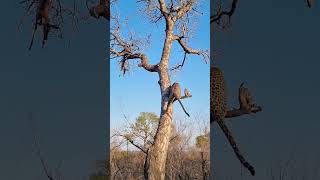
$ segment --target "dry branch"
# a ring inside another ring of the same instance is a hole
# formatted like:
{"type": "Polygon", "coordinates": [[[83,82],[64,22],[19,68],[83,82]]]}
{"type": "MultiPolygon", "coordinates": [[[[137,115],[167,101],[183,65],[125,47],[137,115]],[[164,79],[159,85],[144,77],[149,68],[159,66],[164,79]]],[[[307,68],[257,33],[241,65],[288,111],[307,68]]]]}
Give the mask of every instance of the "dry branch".
{"type": "Polygon", "coordinates": [[[147,153],[147,149],[145,149],[140,145],[135,142],[134,141],[131,137],[127,135],[120,134],[117,136],[122,136],[123,137],[134,146],[142,151],[142,152],[147,153]]]}
{"type": "Polygon", "coordinates": [[[33,137],[33,141],[34,147],[36,152],[35,152],[39,159],[44,172],[46,176],[49,180],[56,180],[60,179],[61,175],[60,172],[59,168],[60,170],[61,163],[57,166],[56,171],[57,169],[57,175],[59,175],[56,179],[49,170],[49,168],[46,162],[42,152],[41,149],[40,144],[38,138],[39,140],[38,134],[37,136],[36,131],[33,122],[33,115],[34,114],[30,113],[28,119],[29,117],[29,119],[31,126],[32,133],[33,137]]]}
{"type": "Polygon", "coordinates": [[[157,72],[158,70],[158,65],[156,64],[157,65],[150,64],[148,58],[144,53],[140,52],[140,44],[141,40],[137,40],[132,37],[132,35],[129,35],[128,41],[125,40],[121,37],[120,32],[120,25],[118,22],[116,27],[113,32],[110,33],[111,37],[110,46],[110,57],[113,58],[121,58],[120,63],[121,71],[123,72],[123,76],[128,70],[129,66],[128,60],[133,59],[140,59],[140,64],[137,66],[141,67],[150,72],[157,72]]]}
{"type": "Polygon", "coordinates": [[[306,0],[306,1],[308,8],[310,8],[314,7],[315,1],[313,0],[306,0]]]}
{"type": "Polygon", "coordinates": [[[207,60],[209,59],[209,55],[207,51],[200,50],[196,50],[189,47],[183,40],[184,37],[183,36],[179,36],[175,35],[174,38],[174,40],[177,40],[180,45],[183,49],[186,54],[190,54],[201,55],[207,64],[207,60]]]}
{"type": "Polygon", "coordinates": [[[218,12],[214,15],[210,17],[210,23],[216,22],[219,23],[219,22],[224,16],[228,16],[230,22],[230,20],[235,11],[237,7],[238,0],[233,0],[231,6],[231,8],[230,9],[226,11],[227,10],[221,10],[221,2],[220,0],[219,8],[217,10],[218,12]]]}

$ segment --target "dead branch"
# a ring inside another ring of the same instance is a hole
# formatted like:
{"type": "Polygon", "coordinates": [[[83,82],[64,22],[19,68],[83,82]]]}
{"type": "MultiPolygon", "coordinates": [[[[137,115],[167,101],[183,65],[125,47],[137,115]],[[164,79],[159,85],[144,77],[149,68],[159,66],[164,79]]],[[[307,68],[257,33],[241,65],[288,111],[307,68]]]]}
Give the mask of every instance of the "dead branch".
{"type": "Polygon", "coordinates": [[[155,22],[159,21],[163,16],[166,20],[166,24],[176,24],[179,30],[179,35],[172,36],[172,41],[177,40],[185,52],[182,64],[179,64],[174,67],[170,68],[171,71],[176,70],[183,67],[186,60],[186,54],[192,54],[201,55],[207,64],[209,57],[208,51],[199,50],[195,50],[187,46],[186,42],[183,41],[183,39],[187,39],[187,33],[190,31],[188,23],[189,23],[189,14],[194,12],[198,13],[197,12],[195,5],[196,2],[197,4],[197,0],[175,1],[171,1],[167,4],[165,0],[152,1],[148,0],[137,0],[141,3],[145,3],[147,7],[147,13],[151,18],[151,22],[155,22]]]}
{"type": "MultiPolygon", "coordinates": [[[[187,95],[181,96],[180,100],[181,99],[191,98],[192,97],[191,93],[190,95],[187,95]]],[[[177,99],[173,100],[176,101],[176,100],[177,99]]]]}
{"type": "Polygon", "coordinates": [[[315,3],[314,0],[306,0],[306,1],[308,8],[312,8],[313,7],[315,3]]]}
{"type": "MultiPolygon", "coordinates": [[[[147,145],[152,145],[153,143],[152,141],[147,138],[149,137],[146,137],[142,135],[135,131],[131,131],[130,134],[131,135],[132,135],[131,139],[133,139],[133,137],[136,137],[141,139],[139,140],[145,141],[149,144],[147,145]]],[[[148,133],[148,136],[150,137],[154,137],[154,134],[148,133]]],[[[144,147],[144,149],[148,149],[148,147],[144,147]]]]}
{"type": "Polygon", "coordinates": [[[183,67],[186,59],[186,54],[187,54],[185,51],[184,56],[182,63],[177,65],[177,66],[174,67],[169,70],[173,71],[183,67]]]}
{"type": "MultiPolygon", "coordinates": [[[[40,144],[38,138],[37,134],[36,136],[36,131],[34,126],[33,123],[33,115],[31,112],[29,115],[29,120],[31,124],[33,138],[33,142],[35,149],[37,157],[38,156],[41,163],[41,165],[47,178],[50,180],[55,180],[54,176],[49,172],[49,169],[41,151],[40,144]]],[[[55,169],[58,170],[59,170],[61,164],[55,169]]]]}
{"type": "Polygon", "coordinates": [[[181,36],[175,35],[173,36],[173,40],[177,40],[180,45],[186,54],[191,54],[200,55],[202,56],[204,61],[207,63],[207,60],[210,58],[208,53],[207,51],[199,50],[195,50],[191,48],[183,41],[184,37],[185,36],[181,36]]]}
{"type": "Polygon", "coordinates": [[[134,142],[132,138],[130,136],[121,134],[119,134],[117,135],[123,137],[134,146],[139,149],[146,154],[147,154],[147,150],[145,149],[140,145],[134,142]]]}
{"type": "Polygon", "coordinates": [[[114,31],[110,33],[111,37],[110,44],[110,54],[111,58],[119,58],[121,59],[119,63],[120,63],[121,71],[123,72],[123,76],[128,70],[129,66],[128,60],[133,59],[140,59],[140,64],[137,66],[141,67],[150,72],[157,72],[158,70],[158,65],[156,64],[157,65],[150,64],[148,58],[145,54],[140,52],[141,51],[140,44],[143,43],[141,40],[137,40],[132,37],[132,35],[129,35],[128,41],[124,40],[120,35],[120,25],[118,22],[117,26],[114,31]]]}
{"type": "Polygon", "coordinates": [[[228,16],[230,22],[232,15],[233,15],[235,11],[237,6],[238,0],[233,0],[231,6],[230,10],[226,11],[225,10],[221,10],[221,2],[220,2],[218,10],[217,10],[218,12],[214,15],[210,17],[210,23],[216,22],[219,23],[219,22],[222,18],[224,16],[228,16]]]}

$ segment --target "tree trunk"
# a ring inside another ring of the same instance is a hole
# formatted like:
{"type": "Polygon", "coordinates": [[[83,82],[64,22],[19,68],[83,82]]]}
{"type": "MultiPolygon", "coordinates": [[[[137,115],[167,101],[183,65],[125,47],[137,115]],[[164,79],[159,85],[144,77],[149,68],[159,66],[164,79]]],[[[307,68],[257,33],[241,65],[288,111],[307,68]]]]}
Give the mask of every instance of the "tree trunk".
{"type": "Polygon", "coordinates": [[[168,106],[170,90],[171,85],[170,78],[168,72],[168,67],[170,54],[172,46],[173,38],[173,34],[174,22],[170,18],[166,18],[166,38],[164,43],[162,55],[158,70],[160,90],[161,92],[161,112],[160,119],[157,131],[153,143],[148,150],[144,166],[144,175],[146,180],[165,180],[165,168],[167,155],[171,134],[171,130],[173,109],[173,105],[171,104],[168,106]]]}
{"type": "MultiPolygon", "coordinates": [[[[169,140],[171,133],[171,124],[172,120],[170,116],[168,114],[164,114],[161,119],[160,122],[157,135],[154,144],[149,148],[146,159],[144,168],[145,170],[145,179],[150,180],[164,180],[165,178],[165,167],[168,149],[169,144],[169,140]]],[[[171,110],[170,114],[172,114],[172,107],[171,110]]]]}

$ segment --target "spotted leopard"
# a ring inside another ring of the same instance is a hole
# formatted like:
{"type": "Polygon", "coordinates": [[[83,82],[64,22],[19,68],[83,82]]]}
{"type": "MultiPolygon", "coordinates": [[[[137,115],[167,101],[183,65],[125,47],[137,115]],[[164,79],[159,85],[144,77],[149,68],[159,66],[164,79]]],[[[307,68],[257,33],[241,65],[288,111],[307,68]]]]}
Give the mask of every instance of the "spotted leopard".
{"type": "Polygon", "coordinates": [[[226,115],[227,111],[227,98],[226,87],[224,77],[222,72],[219,68],[215,67],[211,67],[210,70],[210,97],[211,95],[210,109],[211,113],[210,114],[210,123],[216,121],[222,130],[224,134],[228,140],[235,154],[243,166],[248,169],[254,177],[255,173],[254,167],[249,164],[243,156],[240,151],[230,131],[224,122],[224,119],[226,115]]]}

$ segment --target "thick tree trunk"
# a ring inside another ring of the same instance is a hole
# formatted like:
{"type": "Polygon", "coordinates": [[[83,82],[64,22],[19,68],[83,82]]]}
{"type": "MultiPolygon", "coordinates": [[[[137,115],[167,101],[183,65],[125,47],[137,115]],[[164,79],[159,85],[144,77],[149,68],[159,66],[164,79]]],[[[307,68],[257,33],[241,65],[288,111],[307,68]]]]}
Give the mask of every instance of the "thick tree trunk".
{"type": "Polygon", "coordinates": [[[170,78],[168,72],[168,67],[170,54],[172,46],[173,38],[173,33],[174,23],[170,18],[166,18],[166,38],[164,43],[162,55],[158,70],[159,78],[159,82],[161,94],[161,112],[160,119],[156,135],[155,136],[153,145],[149,149],[145,160],[144,169],[144,175],[146,180],[165,180],[165,168],[167,155],[171,134],[172,116],[173,112],[173,108],[172,104],[168,106],[170,90],[171,85],[170,78]]]}
{"type": "Polygon", "coordinates": [[[169,114],[172,114],[172,108],[170,108],[169,112],[165,114],[161,117],[157,135],[154,142],[154,145],[149,148],[146,159],[144,169],[145,167],[145,179],[150,180],[164,180],[165,178],[165,167],[168,149],[169,144],[169,140],[171,133],[171,125],[172,120],[169,114]]]}

